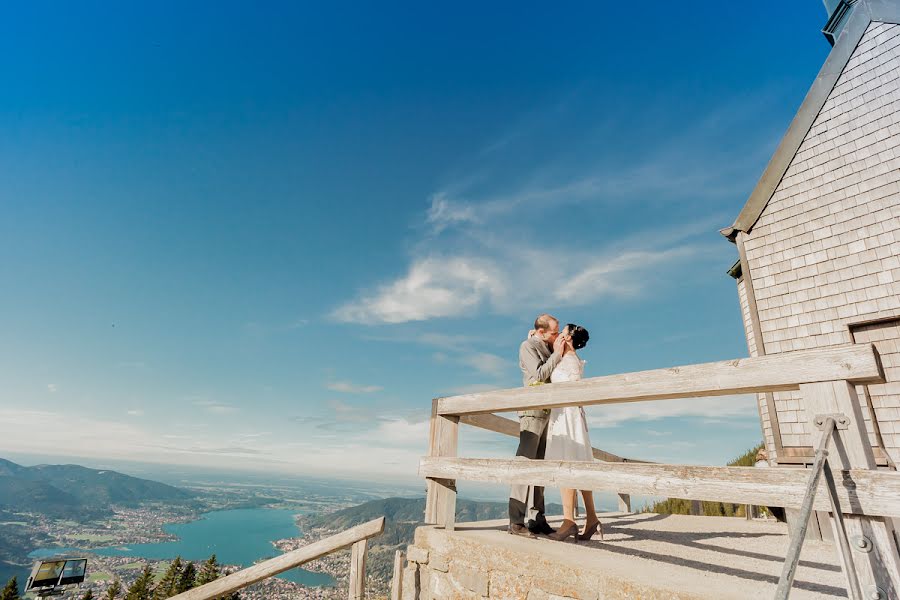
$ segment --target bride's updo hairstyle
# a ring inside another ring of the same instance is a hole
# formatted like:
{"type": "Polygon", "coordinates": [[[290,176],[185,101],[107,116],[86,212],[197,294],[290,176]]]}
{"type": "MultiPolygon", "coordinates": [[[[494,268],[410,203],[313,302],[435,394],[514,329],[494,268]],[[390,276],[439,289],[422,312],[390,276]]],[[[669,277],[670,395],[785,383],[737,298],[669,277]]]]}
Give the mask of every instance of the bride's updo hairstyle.
{"type": "Polygon", "coordinates": [[[589,339],[589,332],[584,327],[570,323],[566,325],[569,335],[572,339],[574,349],[577,350],[585,347],[589,339]]]}

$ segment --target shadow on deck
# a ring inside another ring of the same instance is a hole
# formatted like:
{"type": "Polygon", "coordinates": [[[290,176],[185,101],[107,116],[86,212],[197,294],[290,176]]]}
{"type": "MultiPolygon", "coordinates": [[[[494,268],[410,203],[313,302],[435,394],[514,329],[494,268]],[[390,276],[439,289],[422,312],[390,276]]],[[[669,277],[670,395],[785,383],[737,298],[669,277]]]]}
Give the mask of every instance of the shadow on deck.
{"type": "MultiPolygon", "coordinates": [[[[595,539],[588,542],[555,542],[544,539],[526,539],[507,535],[504,520],[459,524],[454,532],[431,526],[418,528],[403,578],[403,599],[412,600],[489,597],[493,598],[539,600],[558,597],[583,599],[622,598],[744,599],[773,597],[789,543],[786,525],[772,521],[748,521],[736,518],[671,515],[607,513],[600,516],[604,526],[604,540],[595,539]]],[[[805,544],[791,599],[846,598],[846,584],[832,546],[817,541],[805,544]]]]}

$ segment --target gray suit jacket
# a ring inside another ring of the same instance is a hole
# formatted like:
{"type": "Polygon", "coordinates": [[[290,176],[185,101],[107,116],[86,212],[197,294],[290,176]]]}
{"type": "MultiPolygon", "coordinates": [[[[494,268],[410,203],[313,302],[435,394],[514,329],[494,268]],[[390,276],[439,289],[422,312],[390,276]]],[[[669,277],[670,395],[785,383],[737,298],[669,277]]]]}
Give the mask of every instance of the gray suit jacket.
{"type": "MultiPolygon", "coordinates": [[[[523,374],[523,385],[528,386],[549,383],[552,372],[563,356],[553,353],[551,348],[542,340],[535,336],[531,336],[520,345],[519,356],[519,364],[523,374]]],[[[545,417],[550,414],[548,409],[528,411],[520,411],[519,416],[545,417]]]]}

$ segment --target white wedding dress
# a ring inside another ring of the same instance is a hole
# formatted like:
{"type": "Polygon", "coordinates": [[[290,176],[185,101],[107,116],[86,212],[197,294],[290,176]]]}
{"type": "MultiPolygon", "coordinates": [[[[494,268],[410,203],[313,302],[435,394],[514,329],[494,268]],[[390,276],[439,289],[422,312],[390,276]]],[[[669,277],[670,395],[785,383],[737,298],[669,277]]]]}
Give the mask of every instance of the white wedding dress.
{"type": "MultiPolygon", "coordinates": [[[[579,406],[552,409],[549,418],[545,459],[550,460],[585,461],[593,461],[593,456],[584,409],[579,406]]],[[[551,375],[550,383],[561,383],[581,380],[583,375],[584,363],[574,352],[568,352],[553,371],[551,375]]]]}

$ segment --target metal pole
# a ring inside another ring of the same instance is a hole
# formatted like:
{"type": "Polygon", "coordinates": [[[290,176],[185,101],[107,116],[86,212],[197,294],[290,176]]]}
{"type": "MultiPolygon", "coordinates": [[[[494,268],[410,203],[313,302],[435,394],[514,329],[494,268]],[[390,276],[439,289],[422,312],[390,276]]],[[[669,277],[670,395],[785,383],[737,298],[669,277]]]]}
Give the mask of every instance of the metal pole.
{"type": "Polygon", "coordinates": [[[835,418],[827,417],[822,428],[822,433],[815,453],[815,457],[798,519],[792,528],[790,542],[775,596],[775,600],[788,600],[799,560],[800,554],[807,530],[820,477],[827,458],[827,446],[835,429],[835,418]]]}
{"type": "Polygon", "coordinates": [[[831,504],[835,528],[839,541],[845,570],[848,581],[851,600],[863,600],[858,576],[852,556],[848,538],[832,472],[826,461],[824,472],[828,493],[831,504]]]}

